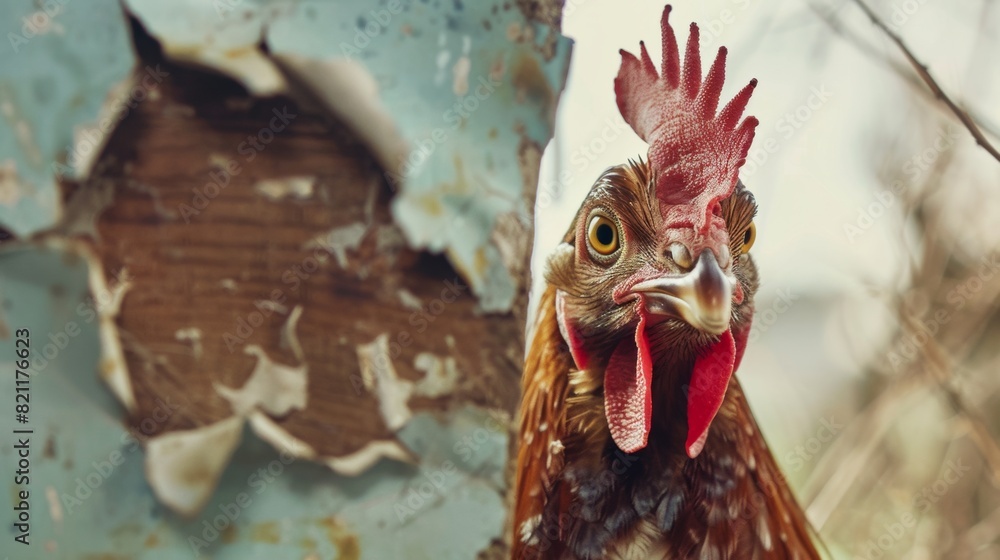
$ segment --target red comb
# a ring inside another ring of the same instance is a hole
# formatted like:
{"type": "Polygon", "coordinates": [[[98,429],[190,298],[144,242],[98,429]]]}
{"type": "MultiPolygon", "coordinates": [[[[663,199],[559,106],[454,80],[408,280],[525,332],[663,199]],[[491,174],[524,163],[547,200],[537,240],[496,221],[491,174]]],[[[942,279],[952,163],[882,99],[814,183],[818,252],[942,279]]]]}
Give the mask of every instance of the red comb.
{"type": "Polygon", "coordinates": [[[757,81],[753,79],[716,115],[725,74],[726,49],[721,47],[706,77],[702,80],[697,25],[692,22],[682,70],[675,34],[668,21],[671,8],[667,5],[661,19],[663,61],[659,75],[644,45],[640,41],[641,59],[622,49],[622,63],[615,81],[615,91],[620,112],[636,133],[649,144],[648,157],[657,175],[657,196],[665,204],[687,206],[686,212],[670,212],[675,220],[689,221],[697,230],[705,227],[716,202],[730,195],[736,184],[738,171],[745,161],[758,120],[751,116],[739,122],[757,81]]]}

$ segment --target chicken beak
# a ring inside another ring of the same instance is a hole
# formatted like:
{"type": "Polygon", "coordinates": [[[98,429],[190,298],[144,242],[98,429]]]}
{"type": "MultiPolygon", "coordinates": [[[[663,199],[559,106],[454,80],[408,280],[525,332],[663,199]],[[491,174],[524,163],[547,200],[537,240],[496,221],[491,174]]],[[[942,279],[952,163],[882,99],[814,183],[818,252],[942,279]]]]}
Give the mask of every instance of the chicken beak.
{"type": "Polygon", "coordinates": [[[668,316],[683,320],[692,326],[709,334],[718,335],[726,331],[729,327],[731,316],[732,296],[735,279],[727,276],[719,265],[715,255],[710,249],[705,249],[698,258],[693,269],[686,274],[675,276],[665,276],[640,282],[631,288],[631,292],[642,296],[647,311],[652,314],[668,316]]]}

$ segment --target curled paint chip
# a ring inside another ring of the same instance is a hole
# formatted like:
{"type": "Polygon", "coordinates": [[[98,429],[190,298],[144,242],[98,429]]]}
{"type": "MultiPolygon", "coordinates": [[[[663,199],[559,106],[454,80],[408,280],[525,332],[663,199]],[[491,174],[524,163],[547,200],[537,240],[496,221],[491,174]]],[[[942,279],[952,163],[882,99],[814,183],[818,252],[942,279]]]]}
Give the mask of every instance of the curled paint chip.
{"type": "Polygon", "coordinates": [[[255,96],[275,95],[285,91],[288,83],[267,55],[258,47],[265,22],[276,14],[267,11],[253,3],[246,3],[238,9],[219,9],[219,2],[202,2],[166,3],[156,0],[126,0],[124,4],[129,12],[138,19],[149,33],[159,41],[165,55],[177,61],[212,69],[239,81],[255,96]]]}
{"type": "Polygon", "coordinates": [[[283,453],[296,457],[312,460],[322,463],[335,472],[347,476],[359,476],[384,458],[412,464],[416,461],[414,455],[397,441],[392,439],[370,441],[358,450],[342,456],[318,457],[314,449],[306,442],[290,434],[269,417],[259,412],[250,414],[249,422],[256,435],[283,453]]]}
{"type": "Polygon", "coordinates": [[[86,245],[76,242],[67,242],[70,247],[69,251],[83,256],[87,262],[89,283],[99,321],[98,330],[101,352],[101,358],[99,366],[99,374],[121,403],[131,412],[135,410],[137,406],[114,318],[119,314],[124,297],[131,285],[129,274],[125,268],[121,269],[113,285],[109,288],[101,263],[86,245]]]}
{"type": "Polygon", "coordinates": [[[356,476],[368,470],[383,458],[413,464],[415,460],[410,452],[405,449],[396,440],[371,440],[364,446],[352,453],[343,456],[326,458],[322,461],[332,470],[346,476],[356,476]]]}
{"type": "Polygon", "coordinates": [[[246,416],[253,410],[258,408],[273,416],[280,417],[286,415],[294,409],[304,409],[307,402],[307,365],[293,367],[273,362],[258,345],[248,345],[243,352],[257,356],[257,364],[246,383],[238,390],[217,383],[213,384],[217,392],[229,402],[236,416],[246,416]]]}
{"type": "Polygon", "coordinates": [[[414,358],[414,367],[418,370],[425,372],[425,377],[414,386],[414,394],[435,398],[449,394],[453,392],[459,378],[458,368],[455,359],[449,356],[442,359],[436,355],[428,352],[422,352],[414,358]]]}
{"type": "Polygon", "coordinates": [[[196,327],[190,327],[183,329],[178,329],[175,333],[175,339],[181,342],[187,342],[191,344],[192,348],[192,353],[196,361],[201,358],[203,352],[202,337],[202,330],[196,327]]]}
{"type": "Polygon", "coordinates": [[[240,441],[242,433],[243,417],[233,416],[210,425],[191,430],[173,431],[152,438],[147,442],[145,468],[148,481],[158,499],[177,513],[187,516],[192,516],[198,513],[208,500],[217,484],[221,474],[240,441]]]}
{"type": "Polygon", "coordinates": [[[368,229],[367,225],[360,221],[332,229],[313,238],[305,244],[303,248],[310,249],[321,248],[333,254],[342,269],[346,269],[348,264],[347,259],[347,251],[358,249],[368,229]]]}
{"type": "Polygon", "coordinates": [[[400,429],[410,418],[412,414],[407,403],[413,391],[413,383],[399,378],[392,363],[389,351],[388,334],[382,333],[370,344],[358,345],[356,349],[364,386],[378,397],[380,412],[388,428],[393,431],[400,429]]]}
{"type": "Polygon", "coordinates": [[[386,170],[396,173],[409,154],[409,143],[404,139],[393,118],[382,103],[378,84],[367,67],[359,62],[348,58],[338,58],[325,60],[310,58],[291,53],[273,53],[272,58],[285,72],[294,77],[296,84],[307,89],[329,112],[341,119],[354,130],[386,170]]]}
{"type": "Polygon", "coordinates": [[[267,179],[258,181],[254,185],[254,190],[271,200],[278,201],[285,199],[296,199],[300,200],[309,198],[313,195],[315,183],[315,177],[307,176],[295,176],[275,179],[267,179]]]}
{"type": "Polygon", "coordinates": [[[281,345],[290,349],[300,363],[305,363],[305,354],[297,334],[297,324],[303,312],[303,306],[299,304],[293,308],[288,317],[281,330],[281,345]]]}

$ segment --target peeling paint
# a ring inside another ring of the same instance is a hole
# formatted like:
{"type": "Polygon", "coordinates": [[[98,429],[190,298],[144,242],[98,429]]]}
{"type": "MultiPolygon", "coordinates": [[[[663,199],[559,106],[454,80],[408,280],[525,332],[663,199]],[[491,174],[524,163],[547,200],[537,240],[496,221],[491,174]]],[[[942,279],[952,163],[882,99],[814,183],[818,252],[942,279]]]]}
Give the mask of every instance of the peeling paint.
{"type": "MultiPolygon", "coordinates": [[[[484,17],[490,5],[409,3],[407,13],[390,19],[353,60],[345,59],[341,44],[352,41],[362,23],[338,27],[330,24],[356,12],[366,16],[371,6],[345,1],[236,0],[231,2],[123,0],[123,4],[162,45],[167,58],[217,71],[241,81],[253,95],[291,94],[300,102],[309,97],[357,131],[385,169],[394,188],[393,225],[374,225],[374,202],[383,185],[373,183],[364,221],[339,227],[310,243],[329,249],[344,270],[370,231],[379,256],[392,259],[406,246],[444,253],[472,286],[484,311],[506,311],[521,287],[513,235],[530,230],[532,170],[523,157],[526,141],[540,147],[551,134],[551,115],[564,79],[570,41],[560,37],[550,56],[536,40],[545,31],[514,9],[484,17]],[[446,112],[474,101],[479,105],[458,118],[446,112]],[[510,45],[505,32],[508,23],[516,27],[516,45],[510,45]]],[[[373,441],[341,457],[319,457],[308,444],[292,436],[271,417],[306,407],[306,369],[273,363],[260,347],[246,347],[258,362],[242,388],[215,386],[237,413],[216,423],[149,439],[144,464],[152,495],[142,481],[138,460],[124,463],[120,481],[97,490],[92,506],[119,518],[135,516],[134,526],[153,525],[154,497],[181,515],[194,515],[212,500],[221,505],[246,486],[246,470],[259,466],[243,447],[266,447],[254,437],[241,447],[243,422],[269,446],[361,479],[333,484],[306,468],[279,480],[244,521],[277,558],[288,554],[286,534],[317,523],[280,523],[291,495],[303,510],[329,516],[328,539],[342,558],[405,557],[415,542],[460,517],[466,525],[451,538],[426,543],[427,557],[469,557],[502,535],[504,470],[507,456],[507,427],[473,406],[431,414],[410,411],[411,395],[439,398],[453,393],[461,377],[454,357],[421,351],[412,364],[425,376],[416,383],[397,377],[384,334],[356,350],[362,374],[395,438],[373,441]],[[402,521],[395,505],[445,460],[456,462],[459,472],[426,508],[417,508],[402,521]],[[385,508],[365,511],[355,506],[368,499],[389,499],[385,508]],[[237,474],[212,496],[226,465],[237,474]],[[379,464],[382,458],[419,465],[419,470],[379,464]],[[466,453],[455,444],[471,437],[482,444],[466,453]],[[315,492],[301,493],[301,484],[314,482],[315,492]]],[[[11,89],[0,79],[0,115],[15,133],[0,140],[0,205],[9,196],[16,212],[45,199],[53,161],[65,162],[68,177],[87,180],[96,154],[114,128],[86,124],[118,113],[122,94],[135,82],[125,73],[110,80],[120,58],[133,63],[127,44],[127,25],[114,1],[94,0],[112,8],[111,46],[126,37],[110,66],[83,77],[94,88],[56,136],[23,95],[28,86],[11,89]],[[60,160],[59,151],[76,153],[60,160]]],[[[100,299],[101,376],[130,411],[136,406],[114,322],[129,290],[128,271],[106,273],[83,245],[66,252],[88,259],[91,292],[100,299]]],[[[317,194],[314,177],[293,177],[256,183],[255,192],[270,200],[300,200],[317,194]]],[[[119,447],[120,425],[107,421],[108,403],[73,412],[119,447]]],[[[302,363],[304,354],[296,333],[304,308],[293,306],[281,331],[282,344],[302,363]]],[[[102,448],[93,458],[60,442],[60,467],[84,475],[88,463],[110,453],[102,448]]],[[[220,535],[226,546],[211,554],[219,558],[246,557],[246,535],[232,530],[220,535]]],[[[31,49],[62,33],[74,38],[78,19],[59,19],[25,49],[31,49]]],[[[139,540],[169,550],[185,547],[182,531],[164,530],[139,540]]],[[[202,352],[202,331],[192,326],[173,333],[198,358],[202,352]]],[[[416,310],[422,302],[411,291],[388,285],[404,307],[416,310]]],[[[174,104],[161,110],[167,116],[195,116],[191,106],[174,104]]],[[[132,557],[134,550],[86,551],[81,555],[132,557]]],[[[234,293],[239,289],[235,279],[224,279],[210,289],[234,293]]],[[[103,48],[80,48],[81,55],[98,60],[103,48]]],[[[55,193],[45,212],[59,217],[55,193]]],[[[77,7],[58,17],[85,19],[77,7]]],[[[80,200],[81,207],[100,209],[99,200],[80,200]]],[[[307,552],[314,557],[332,557],[328,548],[307,552]]],[[[86,222],[73,223],[73,232],[86,232],[86,222]]],[[[449,348],[455,349],[455,337],[445,335],[449,348]]],[[[169,518],[163,526],[179,529],[169,518]]],[[[18,9],[33,4],[16,0],[18,9]]],[[[158,102],[155,89],[146,98],[158,102]]],[[[8,215],[0,208],[0,226],[8,215]]]]}
{"type": "Polygon", "coordinates": [[[429,352],[421,352],[414,358],[414,368],[425,373],[425,377],[415,385],[413,390],[414,394],[435,398],[447,395],[453,392],[459,378],[459,374],[455,359],[449,355],[443,359],[429,352]]]}
{"type": "MultiPolygon", "coordinates": [[[[325,108],[352,128],[355,132],[372,150],[376,158],[385,168],[395,171],[409,152],[409,145],[400,132],[392,115],[382,104],[377,82],[365,66],[352,59],[316,59],[304,57],[293,53],[281,53],[273,55],[279,65],[312,93],[325,108]]],[[[280,21],[274,25],[281,25],[280,21]]]]}
{"type": "Polygon", "coordinates": [[[467,94],[469,90],[469,74],[471,67],[471,62],[467,56],[461,56],[456,62],[452,69],[453,75],[453,80],[452,91],[457,96],[463,96],[467,94]]]}
{"type": "Polygon", "coordinates": [[[298,322],[303,312],[303,305],[296,305],[292,310],[283,326],[281,330],[281,342],[282,346],[290,349],[300,363],[305,363],[305,355],[296,331],[298,322]]]}
{"type": "Polygon", "coordinates": [[[196,361],[201,359],[203,351],[202,340],[202,331],[196,327],[191,327],[183,329],[178,329],[175,333],[175,339],[182,342],[191,343],[193,356],[196,361]]]}
{"type": "Polygon", "coordinates": [[[240,81],[253,94],[259,96],[274,95],[286,91],[287,85],[281,73],[270,59],[258,47],[263,25],[280,13],[281,2],[268,2],[269,6],[261,6],[262,2],[240,1],[240,10],[234,10],[230,2],[207,2],[195,0],[177,0],[170,2],[155,0],[125,0],[126,7],[145,27],[150,34],[159,40],[166,55],[175,60],[211,69],[240,81]],[[230,9],[219,9],[220,5],[230,9]]]}
{"type": "Polygon", "coordinates": [[[305,409],[307,402],[307,366],[303,365],[294,367],[287,366],[273,362],[258,345],[249,345],[244,348],[244,352],[257,357],[257,363],[247,382],[238,390],[217,383],[213,384],[216,391],[230,403],[236,415],[245,416],[256,407],[275,417],[283,417],[295,409],[305,409]]]}
{"type": "Polygon", "coordinates": [[[79,188],[74,190],[66,201],[63,216],[52,232],[69,237],[78,236],[88,237],[95,240],[99,239],[96,222],[101,213],[113,203],[115,191],[114,186],[111,181],[103,180],[89,180],[79,188]]]}
{"type": "Polygon", "coordinates": [[[296,176],[277,179],[269,179],[261,180],[255,183],[254,188],[260,194],[273,201],[279,201],[285,199],[302,200],[312,197],[316,180],[315,177],[307,176],[296,176]]]}
{"type": "Polygon", "coordinates": [[[282,314],[288,314],[288,308],[279,302],[269,299],[266,300],[255,300],[254,305],[261,310],[267,310],[271,312],[276,312],[282,314]]]}
{"type": "Polygon", "coordinates": [[[380,412],[388,428],[393,431],[400,429],[411,417],[408,401],[413,391],[413,383],[398,377],[389,354],[388,334],[382,333],[370,344],[357,345],[356,349],[363,382],[366,389],[378,398],[380,412]]]}
{"type": "Polygon", "coordinates": [[[356,476],[366,471],[382,459],[389,459],[402,462],[412,463],[414,460],[411,453],[394,440],[372,440],[358,450],[345,456],[328,458],[323,461],[333,471],[349,476],[356,476]]]}
{"type": "Polygon", "coordinates": [[[63,510],[60,502],[58,493],[53,486],[50,485],[45,487],[45,493],[49,508],[49,513],[52,520],[57,524],[62,522],[63,518],[63,510]]]}
{"type": "Polygon", "coordinates": [[[333,253],[341,269],[346,269],[348,265],[347,256],[347,251],[353,251],[358,249],[368,229],[367,225],[361,222],[356,222],[351,224],[335,228],[312,239],[304,245],[304,249],[312,249],[321,248],[333,253]]]}
{"type": "Polygon", "coordinates": [[[361,556],[360,546],[358,540],[358,536],[347,528],[342,520],[332,516],[321,521],[326,527],[329,540],[336,546],[338,554],[337,560],[358,560],[361,556]]]}
{"type": "Polygon", "coordinates": [[[243,423],[243,417],[234,416],[194,430],[173,431],[149,439],[146,449],[146,473],[149,483],[159,500],[181,515],[192,516],[198,513],[209,499],[224,469],[241,438],[243,423]]]}
{"type": "Polygon", "coordinates": [[[413,310],[419,310],[423,309],[423,304],[419,297],[414,294],[410,291],[404,288],[397,289],[397,296],[404,307],[413,310]]]}
{"type": "Polygon", "coordinates": [[[136,402],[119,337],[115,318],[118,314],[125,295],[131,285],[127,269],[120,270],[113,286],[109,288],[105,278],[102,265],[88,247],[79,243],[72,243],[70,251],[83,256],[88,265],[90,289],[97,304],[97,313],[99,317],[99,331],[101,350],[101,359],[99,370],[101,376],[121,403],[130,411],[135,411],[136,402]]]}
{"type": "Polygon", "coordinates": [[[57,13],[46,3],[52,14],[45,17],[26,34],[19,22],[39,11],[42,4],[33,0],[10,0],[0,3],[0,22],[5,22],[4,37],[0,44],[0,120],[12,133],[0,135],[0,162],[4,162],[5,171],[0,186],[4,203],[0,203],[0,225],[21,239],[54,225],[62,213],[58,180],[63,179],[84,180],[88,165],[117,121],[117,116],[108,117],[112,98],[132,81],[130,77],[135,61],[126,20],[117,0],[94,0],[87,2],[60,2],[57,13]],[[86,130],[91,133],[85,140],[74,136],[74,130],[86,130]]]}
{"type": "MultiPolygon", "coordinates": [[[[538,22],[528,22],[519,10],[504,10],[493,15],[491,3],[468,3],[446,13],[447,29],[441,29],[441,11],[416,5],[402,17],[392,19],[359,52],[365,72],[357,77],[374,86],[368,94],[390,118],[385,124],[375,124],[375,131],[395,130],[410,148],[401,152],[394,134],[384,133],[387,143],[370,136],[373,121],[348,121],[373,147],[391,185],[397,192],[392,205],[393,215],[412,247],[445,253],[476,293],[484,311],[508,311],[523,280],[520,275],[506,267],[492,236],[498,216],[517,211],[530,223],[532,207],[524,202],[526,191],[534,188],[535,178],[525,185],[517,162],[524,137],[541,146],[551,137],[556,103],[567,73],[571,41],[538,22]],[[409,78],[404,82],[394,79],[403,68],[409,78]],[[474,267],[477,253],[487,264],[474,267]],[[444,79],[444,70],[450,64],[451,79],[444,79]],[[482,143],[494,131],[494,142],[482,143]],[[465,175],[453,163],[462,161],[465,175]],[[493,22],[487,29],[481,24],[484,19],[493,22]]],[[[354,45],[356,29],[331,28],[323,22],[336,19],[351,4],[306,2],[285,14],[268,29],[267,42],[276,59],[295,57],[326,61],[342,59],[345,45],[354,45]]],[[[322,64],[304,65],[302,70],[288,70],[301,79],[315,96],[334,97],[337,90],[322,82],[322,64]]]]}
{"type": "Polygon", "coordinates": [[[16,161],[8,159],[0,163],[0,205],[7,206],[15,206],[19,201],[21,197],[21,193],[19,187],[20,182],[17,174],[16,161]]]}
{"type": "Polygon", "coordinates": [[[250,425],[258,437],[290,456],[303,458],[322,463],[335,472],[347,476],[358,476],[370,469],[383,458],[406,463],[413,463],[415,459],[412,453],[395,440],[372,440],[361,448],[345,455],[334,457],[319,457],[313,448],[306,442],[290,434],[266,415],[256,412],[249,416],[250,425]]]}

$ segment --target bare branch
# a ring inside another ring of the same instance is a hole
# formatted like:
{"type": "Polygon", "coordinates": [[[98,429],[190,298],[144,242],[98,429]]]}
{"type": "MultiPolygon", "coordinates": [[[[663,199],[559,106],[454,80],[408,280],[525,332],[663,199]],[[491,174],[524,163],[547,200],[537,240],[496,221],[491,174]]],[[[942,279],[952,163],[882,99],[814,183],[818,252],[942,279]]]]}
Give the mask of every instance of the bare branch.
{"type": "Polygon", "coordinates": [[[863,0],[853,0],[865,13],[872,22],[886,34],[898,47],[924,83],[929,87],[935,98],[944,103],[966,128],[980,146],[993,156],[996,160],[1000,162],[1000,153],[986,138],[975,121],[946,94],[928,70],[927,66],[919,61],[896,33],[891,30],[871,9],[863,0]]]}

